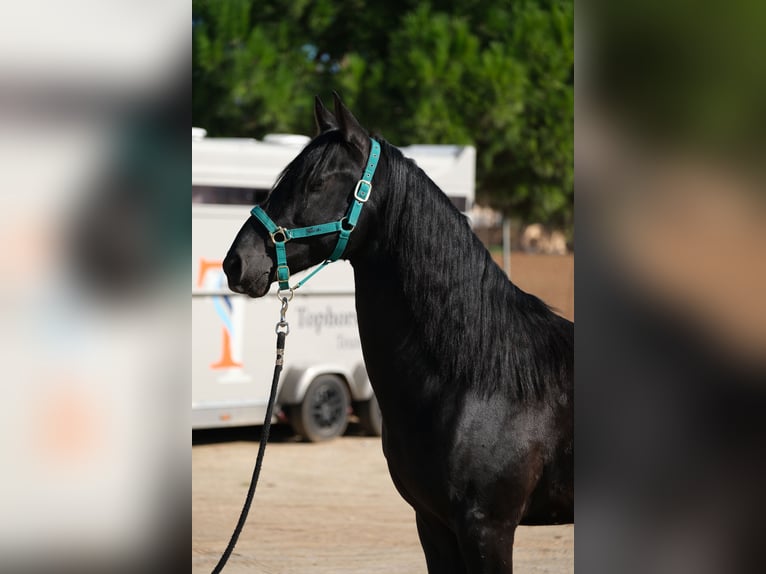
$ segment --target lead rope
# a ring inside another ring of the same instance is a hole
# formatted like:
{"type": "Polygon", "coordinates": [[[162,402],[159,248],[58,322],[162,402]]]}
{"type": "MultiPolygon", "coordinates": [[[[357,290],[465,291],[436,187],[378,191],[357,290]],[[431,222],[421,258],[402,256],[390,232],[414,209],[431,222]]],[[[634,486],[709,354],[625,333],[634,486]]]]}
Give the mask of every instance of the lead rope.
{"type": "Polygon", "coordinates": [[[277,294],[281,302],[280,321],[276,324],[275,331],[277,335],[276,348],[276,357],[273,378],[256,461],[245,501],[238,521],[228,544],[219,561],[213,570],[211,574],[219,574],[227,562],[236,544],[247,518],[257,485],[269,436],[278,383],[283,366],[285,339],[289,332],[289,325],[285,318],[289,302],[293,296],[293,291],[289,290],[286,295],[282,290],[277,294]]]}

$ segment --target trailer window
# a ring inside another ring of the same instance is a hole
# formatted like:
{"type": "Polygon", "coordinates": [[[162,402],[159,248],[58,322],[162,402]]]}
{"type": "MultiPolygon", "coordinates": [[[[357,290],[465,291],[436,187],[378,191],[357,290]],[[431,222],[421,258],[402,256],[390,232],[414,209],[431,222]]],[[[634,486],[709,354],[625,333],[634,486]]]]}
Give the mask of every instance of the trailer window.
{"type": "Polygon", "coordinates": [[[230,187],[206,186],[192,185],[192,203],[238,205],[255,205],[263,202],[269,193],[269,189],[230,187]]]}

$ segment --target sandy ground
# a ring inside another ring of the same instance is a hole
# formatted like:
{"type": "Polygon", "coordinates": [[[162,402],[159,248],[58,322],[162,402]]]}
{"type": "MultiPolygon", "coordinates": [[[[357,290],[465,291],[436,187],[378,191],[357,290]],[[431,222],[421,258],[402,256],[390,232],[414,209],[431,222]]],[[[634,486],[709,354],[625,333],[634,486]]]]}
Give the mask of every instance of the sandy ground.
{"type": "MultiPolygon", "coordinates": [[[[570,320],[574,321],[574,255],[538,255],[513,251],[511,257],[511,280],[522,289],[539,297],[560,314],[570,320]]],[[[502,254],[494,254],[495,261],[502,267],[502,254]]]]}
{"type": "MultiPolygon", "coordinates": [[[[226,568],[225,573],[272,574],[341,574],[350,573],[423,574],[427,571],[414,524],[414,512],[397,494],[388,474],[379,439],[364,437],[352,427],[346,437],[324,444],[297,443],[286,426],[276,426],[266,454],[262,476],[249,519],[237,547],[226,568]]],[[[192,451],[193,471],[193,518],[192,561],[194,573],[210,573],[227,543],[242,506],[258,448],[259,428],[196,432],[192,451]]],[[[511,261],[512,280],[526,291],[536,294],[568,319],[574,319],[573,256],[538,256],[514,252],[511,261]]],[[[573,573],[574,526],[519,527],[515,543],[515,573],[573,573]]]]}
{"type": "MultiPolygon", "coordinates": [[[[346,436],[328,443],[310,444],[296,442],[286,426],[275,426],[267,450],[262,474],[249,519],[225,571],[230,574],[244,573],[295,574],[303,573],[334,574],[355,573],[424,574],[426,569],[414,522],[414,512],[399,496],[391,483],[378,438],[363,437],[353,425],[346,436]]],[[[192,559],[193,573],[210,572],[224,549],[241,510],[258,446],[259,428],[195,432],[192,453],[193,475],[193,518],[192,559]]],[[[515,573],[574,573],[573,558],[574,526],[519,527],[515,544],[515,573]]]]}

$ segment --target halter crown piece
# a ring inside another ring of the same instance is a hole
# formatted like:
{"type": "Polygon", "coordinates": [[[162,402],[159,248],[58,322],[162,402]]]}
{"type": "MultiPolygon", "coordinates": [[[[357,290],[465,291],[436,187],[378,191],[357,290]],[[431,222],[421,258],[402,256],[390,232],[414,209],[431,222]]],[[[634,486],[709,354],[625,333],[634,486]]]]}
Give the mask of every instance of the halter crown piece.
{"type": "Polygon", "coordinates": [[[300,228],[286,229],[276,225],[260,206],[253,207],[251,212],[266,228],[276,249],[277,267],[277,278],[280,292],[285,291],[292,292],[300,287],[327,265],[341,258],[346,248],[351,233],[356,225],[363,206],[369,198],[372,188],[372,181],[380,155],[380,144],[370,137],[371,145],[371,151],[362,178],[358,181],[354,190],[353,200],[345,216],[337,221],[300,228]],[[310,274],[291,288],[289,284],[290,274],[286,254],[285,245],[290,239],[303,238],[327,234],[339,232],[338,240],[332,254],[310,274]]]}

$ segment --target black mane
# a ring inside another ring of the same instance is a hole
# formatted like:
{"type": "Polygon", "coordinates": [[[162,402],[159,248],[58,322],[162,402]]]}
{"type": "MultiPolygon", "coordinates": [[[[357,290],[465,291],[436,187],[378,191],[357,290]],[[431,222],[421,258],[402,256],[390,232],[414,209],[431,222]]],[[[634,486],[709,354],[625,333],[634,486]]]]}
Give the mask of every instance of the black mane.
{"type": "Polygon", "coordinates": [[[510,282],[470,227],[467,220],[438,187],[415,163],[382,139],[376,138],[380,142],[386,167],[381,174],[384,180],[376,182],[375,188],[386,193],[381,233],[382,247],[393,263],[411,310],[414,328],[421,330],[419,339],[427,344],[427,353],[438,367],[443,380],[451,380],[470,386],[486,396],[504,392],[513,399],[540,399],[561,388],[563,381],[572,376],[573,324],[557,315],[540,299],[523,291],[510,282]],[[513,385],[502,385],[510,379],[513,385]]]}

